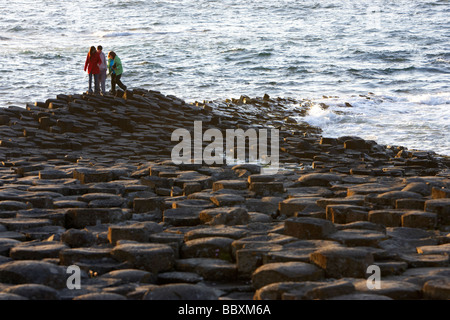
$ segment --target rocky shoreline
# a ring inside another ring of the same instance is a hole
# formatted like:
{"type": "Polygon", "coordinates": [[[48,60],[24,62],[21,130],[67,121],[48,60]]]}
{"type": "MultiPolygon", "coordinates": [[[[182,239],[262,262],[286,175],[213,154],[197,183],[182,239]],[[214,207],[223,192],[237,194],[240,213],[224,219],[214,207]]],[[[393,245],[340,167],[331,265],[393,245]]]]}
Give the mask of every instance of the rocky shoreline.
{"type": "Polygon", "coordinates": [[[27,106],[0,108],[0,299],[97,300],[105,299],[158,300],[328,299],[356,300],[399,299],[450,299],[450,158],[430,152],[409,150],[399,146],[385,146],[355,137],[330,138],[321,136],[321,129],[294,120],[300,113],[289,108],[293,103],[308,111],[308,101],[265,97],[187,103],[176,97],[141,89],[134,89],[113,97],[84,94],[63,95],[27,106]],[[178,128],[192,129],[194,121],[202,121],[203,129],[278,128],[280,133],[280,171],[274,175],[264,175],[257,164],[225,165],[173,164],[171,160],[171,133],[178,128]],[[367,268],[373,264],[381,269],[381,289],[368,289],[367,268]],[[76,265],[81,269],[81,289],[69,290],[67,267],[76,265]]]}

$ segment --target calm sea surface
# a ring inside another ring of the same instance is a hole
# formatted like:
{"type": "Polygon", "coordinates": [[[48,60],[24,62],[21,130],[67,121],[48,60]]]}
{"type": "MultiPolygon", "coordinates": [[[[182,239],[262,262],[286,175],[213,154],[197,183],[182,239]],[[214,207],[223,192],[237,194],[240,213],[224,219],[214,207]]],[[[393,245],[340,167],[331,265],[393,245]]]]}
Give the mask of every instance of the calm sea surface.
{"type": "Polygon", "coordinates": [[[187,101],[236,98],[243,94],[259,98],[266,93],[273,97],[287,97],[312,100],[313,105],[305,120],[322,128],[325,136],[355,135],[385,144],[401,145],[450,155],[450,0],[319,0],[249,0],[103,1],[13,1],[0,0],[0,108],[11,105],[24,106],[27,102],[42,101],[62,93],[79,93],[87,90],[87,78],[82,69],[90,45],[102,45],[105,51],[114,50],[122,60],[124,67],[123,82],[131,88],[140,87],[175,95],[187,101]],[[321,103],[330,107],[324,110],[321,103]]]}

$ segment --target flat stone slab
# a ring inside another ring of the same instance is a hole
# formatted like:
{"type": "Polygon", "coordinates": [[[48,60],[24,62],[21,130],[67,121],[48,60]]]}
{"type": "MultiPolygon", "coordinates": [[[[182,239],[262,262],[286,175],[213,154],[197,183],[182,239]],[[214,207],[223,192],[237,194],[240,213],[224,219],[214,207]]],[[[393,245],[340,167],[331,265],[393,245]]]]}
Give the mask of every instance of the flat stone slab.
{"type": "Polygon", "coordinates": [[[4,293],[18,295],[30,300],[59,300],[60,298],[58,291],[50,287],[40,284],[22,284],[20,285],[12,286],[3,291],[4,293]]]}
{"type": "Polygon", "coordinates": [[[22,210],[24,210],[28,208],[28,207],[27,203],[18,201],[10,200],[2,200],[4,201],[0,201],[0,211],[22,210]]]}
{"type": "Polygon", "coordinates": [[[380,288],[369,289],[366,280],[363,280],[355,283],[355,287],[358,292],[368,294],[377,294],[389,297],[395,300],[416,300],[422,298],[422,288],[415,284],[403,281],[385,280],[380,280],[380,288]]]}
{"type": "Polygon", "coordinates": [[[413,268],[436,267],[448,267],[450,262],[448,254],[426,254],[407,253],[403,254],[400,254],[399,257],[401,260],[407,263],[409,268],[413,268]]]}
{"type": "Polygon", "coordinates": [[[110,258],[111,248],[102,248],[90,247],[88,248],[75,248],[65,249],[60,252],[59,256],[61,265],[66,265],[66,266],[78,264],[81,262],[96,260],[102,260],[110,258]]]}
{"type": "Polygon", "coordinates": [[[326,173],[312,173],[301,176],[298,180],[298,183],[302,186],[314,186],[329,187],[334,183],[340,182],[342,179],[342,177],[338,175],[326,173]]]}
{"type": "Polygon", "coordinates": [[[434,213],[419,211],[409,211],[411,212],[404,213],[401,217],[401,223],[402,227],[422,228],[425,229],[433,229],[437,227],[438,223],[438,215],[434,213]]]}
{"type": "Polygon", "coordinates": [[[125,269],[121,270],[116,270],[103,274],[100,278],[114,279],[118,279],[124,284],[133,283],[148,284],[156,282],[156,275],[150,272],[142,270],[136,269],[125,269]]]}
{"type": "Polygon", "coordinates": [[[193,272],[192,272],[171,271],[173,272],[166,272],[158,274],[158,281],[157,279],[158,284],[162,284],[181,283],[195,284],[202,281],[204,278],[198,274],[193,272]]]}
{"type": "Polygon", "coordinates": [[[303,197],[301,198],[290,198],[283,201],[279,203],[279,210],[280,214],[285,216],[290,217],[294,216],[296,212],[311,211],[321,211],[322,209],[316,205],[316,201],[322,198],[316,197],[303,197]]]}
{"type": "Polygon", "coordinates": [[[450,279],[448,278],[441,278],[443,279],[438,279],[427,281],[423,287],[423,294],[426,299],[439,300],[446,300],[450,299],[450,279]]]}
{"type": "Polygon", "coordinates": [[[192,272],[197,274],[201,276],[204,280],[209,281],[232,281],[237,279],[237,268],[236,264],[220,259],[208,258],[189,258],[187,259],[182,259],[176,260],[175,267],[178,270],[186,272],[192,272]]]}
{"type": "Polygon", "coordinates": [[[23,231],[29,229],[46,226],[48,226],[53,225],[51,221],[47,219],[43,219],[23,218],[12,218],[8,219],[0,219],[0,224],[2,224],[10,231],[23,231]]]}
{"type": "Polygon", "coordinates": [[[371,230],[357,229],[348,229],[346,230],[342,230],[332,234],[328,238],[328,239],[336,241],[350,247],[364,246],[371,247],[378,247],[378,242],[388,239],[388,238],[384,233],[371,230]]]}
{"type": "Polygon", "coordinates": [[[242,225],[248,223],[250,218],[248,212],[245,208],[239,207],[221,207],[219,208],[215,208],[202,210],[199,215],[200,220],[204,223],[211,225],[242,225]]]}
{"type": "Polygon", "coordinates": [[[144,294],[143,300],[218,300],[218,294],[212,289],[202,285],[196,284],[166,284],[168,285],[163,285],[150,289],[144,294]]]}
{"type": "Polygon", "coordinates": [[[213,191],[217,191],[223,189],[242,190],[246,190],[248,187],[248,182],[244,180],[222,180],[214,182],[212,187],[213,191]]]}
{"type": "Polygon", "coordinates": [[[344,224],[359,221],[368,221],[368,211],[366,207],[353,205],[343,204],[331,204],[326,206],[326,218],[334,223],[344,224]]]}
{"type": "Polygon", "coordinates": [[[19,261],[14,261],[0,264],[0,283],[17,284],[40,284],[55,288],[65,288],[68,275],[66,272],[66,268],[48,262],[29,260],[21,260],[19,261]]]}
{"type": "Polygon", "coordinates": [[[406,211],[400,210],[386,209],[382,209],[380,210],[373,210],[369,211],[368,216],[368,221],[374,223],[383,225],[387,227],[401,227],[402,225],[402,215],[406,213],[406,211]]]}
{"type": "Polygon", "coordinates": [[[285,192],[284,186],[282,182],[252,182],[251,184],[250,182],[249,190],[255,192],[255,194],[262,196],[266,196],[278,194],[281,194],[285,192]]]}
{"type": "Polygon", "coordinates": [[[269,263],[258,268],[252,275],[252,283],[254,288],[258,289],[272,283],[291,281],[295,282],[306,281],[314,281],[323,278],[324,272],[314,265],[308,263],[298,262],[286,262],[284,263],[269,263]]]}
{"type": "Polygon", "coordinates": [[[218,195],[214,195],[210,197],[211,202],[215,204],[216,206],[221,207],[223,206],[228,207],[241,205],[245,203],[245,198],[241,196],[237,195],[229,194],[220,194],[218,195]]]}
{"type": "Polygon", "coordinates": [[[301,239],[324,239],[332,234],[337,231],[332,222],[323,219],[300,217],[295,218],[291,218],[286,220],[284,224],[284,234],[286,235],[295,237],[301,239]]]}
{"type": "Polygon", "coordinates": [[[373,294],[357,293],[353,293],[355,294],[351,294],[334,297],[328,300],[341,300],[345,301],[347,300],[356,301],[361,300],[359,301],[363,301],[390,300],[395,300],[391,298],[383,295],[373,294]]]}
{"type": "Polygon", "coordinates": [[[184,235],[184,240],[187,241],[196,239],[200,238],[211,237],[224,237],[234,239],[239,239],[244,237],[248,235],[249,231],[244,228],[240,228],[231,226],[216,226],[214,227],[200,228],[189,231],[184,235]]]}
{"type": "Polygon", "coordinates": [[[351,281],[343,280],[334,280],[328,281],[306,282],[304,287],[291,290],[282,294],[282,300],[317,300],[330,299],[334,297],[349,294],[355,293],[355,287],[351,281]]]}
{"type": "Polygon", "coordinates": [[[391,186],[383,184],[377,183],[368,183],[366,184],[362,184],[350,187],[347,190],[347,195],[348,197],[356,195],[380,194],[384,193],[401,189],[401,187],[395,186],[391,186]]]}
{"type": "Polygon", "coordinates": [[[22,244],[22,242],[18,240],[7,238],[0,238],[0,255],[9,256],[10,249],[18,245],[22,244]]]}
{"type": "Polygon", "coordinates": [[[311,262],[312,262],[324,270],[327,277],[336,278],[348,277],[361,278],[365,278],[368,266],[372,265],[374,261],[372,254],[366,250],[354,248],[336,247],[327,248],[321,249],[315,252],[310,255],[311,262]]]}
{"type": "Polygon", "coordinates": [[[180,254],[182,258],[213,258],[231,261],[232,259],[232,254],[231,245],[234,239],[222,237],[208,237],[206,238],[200,238],[192,240],[186,241],[182,247],[181,246],[180,254]]]}
{"type": "Polygon", "coordinates": [[[65,228],[77,228],[79,229],[84,228],[87,226],[92,226],[96,225],[100,223],[104,224],[120,222],[129,218],[131,214],[118,208],[79,208],[75,209],[68,209],[65,218],[65,228]]]}
{"type": "Polygon", "coordinates": [[[431,254],[445,254],[450,255],[450,243],[448,243],[446,244],[439,245],[433,246],[425,246],[417,247],[417,253],[426,255],[431,254]]]}
{"type": "Polygon", "coordinates": [[[199,209],[183,208],[178,208],[176,209],[168,209],[164,211],[163,218],[163,222],[164,222],[173,226],[195,226],[201,224],[202,222],[199,216],[199,209]]]}
{"type": "Polygon", "coordinates": [[[173,202],[173,204],[172,208],[182,208],[200,210],[214,207],[214,205],[211,201],[196,199],[185,199],[187,200],[177,201],[173,202]]]}
{"type": "Polygon", "coordinates": [[[72,299],[74,300],[99,301],[113,301],[126,300],[126,297],[122,295],[113,293],[97,292],[99,293],[95,292],[94,293],[90,293],[82,295],[80,295],[72,299]]]}
{"type": "Polygon", "coordinates": [[[134,224],[123,226],[110,226],[108,229],[108,239],[110,243],[115,245],[118,240],[129,240],[141,242],[148,242],[150,234],[154,233],[158,233],[163,231],[163,227],[155,222],[139,222],[134,224]]]}
{"type": "Polygon", "coordinates": [[[173,249],[169,245],[159,244],[147,244],[130,243],[126,244],[118,244],[111,252],[112,257],[120,261],[126,261],[133,265],[136,268],[145,270],[151,272],[169,271],[173,268],[175,259],[173,249]]]}
{"type": "Polygon", "coordinates": [[[444,199],[439,199],[427,200],[425,203],[425,211],[430,212],[432,212],[438,214],[438,223],[442,225],[450,225],[450,198],[442,198],[444,199]]]}
{"type": "Polygon", "coordinates": [[[42,260],[48,258],[59,258],[59,252],[69,247],[59,242],[53,241],[47,241],[43,242],[37,241],[39,242],[28,242],[18,245],[14,247],[10,250],[10,257],[16,260],[42,260]]]}

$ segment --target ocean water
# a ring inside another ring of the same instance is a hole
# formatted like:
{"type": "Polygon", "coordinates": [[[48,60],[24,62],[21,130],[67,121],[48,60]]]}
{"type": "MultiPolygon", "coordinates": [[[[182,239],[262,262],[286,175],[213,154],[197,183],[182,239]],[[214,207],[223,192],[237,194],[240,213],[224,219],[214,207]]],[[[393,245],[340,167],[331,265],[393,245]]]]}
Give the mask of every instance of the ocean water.
{"type": "Polygon", "coordinates": [[[431,150],[450,156],[450,0],[255,0],[183,0],[161,1],[153,0],[17,1],[0,0],[0,108],[11,105],[24,106],[27,102],[41,101],[61,93],[79,93],[87,90],[87,75],[82,71],[89,46],[102,44],[105,51],[114,50],[122,60],[124,67],[123,82],[131,88],[140,87],[178,96],[188,102],[238,97],[243,94],[260,98],[266,93],[273,97],[291,97],[297,99],[311,99],[312,107],[304,120],[322,128],[325,136],[355,135],[384,144],[402,145],[412,149],[431,150]]]}

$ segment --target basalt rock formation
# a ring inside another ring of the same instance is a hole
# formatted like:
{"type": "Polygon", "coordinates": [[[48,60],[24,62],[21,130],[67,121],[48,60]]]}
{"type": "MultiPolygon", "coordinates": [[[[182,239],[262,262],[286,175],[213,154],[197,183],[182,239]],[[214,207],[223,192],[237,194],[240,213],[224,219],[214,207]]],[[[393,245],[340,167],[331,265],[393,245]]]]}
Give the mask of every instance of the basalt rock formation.
{"type": "Polygon", "coordinates": [[[85,94],[59,95],[44,102],[0,109],[0,299],[264,299],[450,299],[450,158],[427,151],[417,151],[398,146],[385,146],[353,136],[336,138],[322,137],[320,129],[297,120],[310,107],[307,101],[265,97],[187,103],[176,97],[140,88],[110,96],[85,94]],[[274,128],[279,130],[279,171],[274,174],[262,174],[259,163],[224,164],[187,163],[175,164],[170,157],[174,146],[171,136],[176,129],[193,130],[194,121],[201,121],[203,130],[251,129],[274,128]],[[70,289],[68,266],[76,266],[80,271],[80,289],[70,289]],[[372,288],[366,280],[373,274],[371,270],[380,270],[381,289],[372,288]]]}

